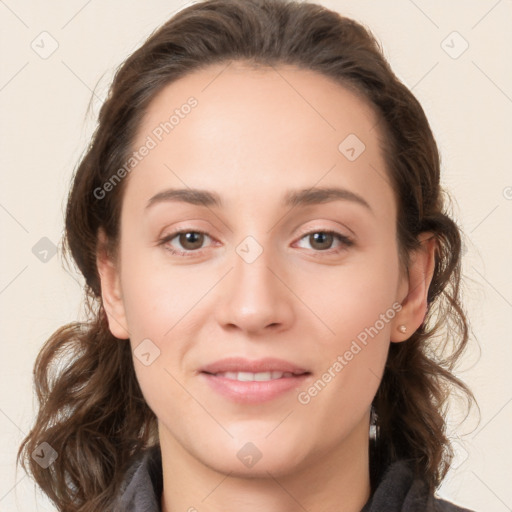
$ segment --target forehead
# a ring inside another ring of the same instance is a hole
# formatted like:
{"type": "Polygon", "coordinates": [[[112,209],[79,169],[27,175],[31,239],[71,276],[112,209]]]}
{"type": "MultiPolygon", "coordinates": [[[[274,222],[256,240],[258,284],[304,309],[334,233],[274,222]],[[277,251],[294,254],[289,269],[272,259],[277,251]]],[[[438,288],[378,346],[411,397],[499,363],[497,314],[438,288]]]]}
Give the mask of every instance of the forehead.
{"type": "MultiPolygon", "coordinates": [[[[153,132],[172,117],[173,112],[178,114],[192,97],[198,104],[192,110],[188,128],[193,128],[197,141],[204,135],[210,140],[214,134],[222,135],[221,129],[235,129],[241,135],[258,135],[257,139],[247,140],[253,147],[270,139],[278,132],[286,138],[307,134],[310,138],[315,131],[317,138],[339,138],[348,129],[358,133],[361,138],[367,139],[378,134],[372,132],[377,123],[375,112],[362,95],[317,72],[288,65],[267,67],[263,66],[255,67],[245,63],[238,61],[212,65],[193,72],[164,87],[152,100],[147,109],[139,130],[138,139],[145,134],[153,132]],[[216,132],[208,129],[217,128],[216,132]]],[[[164,133],[177,138],[187,127],[181,115],[173,121],[172,133],[164,133]],[[178,131],[178,124],[182,125],[178,131]]]]}
{"type": "Polygon", "coordinates": [[[237,62],[213,65],[193,72],[164,87],[149,104],[133,144],[134,152],[145,145],[152,147],[130,172],[128,190],[135,191],[137,198],[149,197],[166,186],[223,190],[228,199],[229,193],[255,195],[269,200],[272,195],[291,188],[340,185],[369,196],[371,201],[384,205],[394,201],[382,156],[375,112],[361,96],[321,74],[292,66],[254,67],[237,62]]]}

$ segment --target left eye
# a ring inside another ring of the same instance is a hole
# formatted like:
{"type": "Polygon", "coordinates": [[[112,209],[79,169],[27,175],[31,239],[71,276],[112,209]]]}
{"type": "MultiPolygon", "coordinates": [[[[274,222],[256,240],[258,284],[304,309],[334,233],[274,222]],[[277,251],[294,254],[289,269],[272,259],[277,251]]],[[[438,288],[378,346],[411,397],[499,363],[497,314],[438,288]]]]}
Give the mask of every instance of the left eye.
{"type": "MultiPolygon", "coordinates": [[[[204,232],[192,230],[181,230],[167,236],[162,239],[158,244],[162,245],[173,254],[183,256],[191,256],[200,249],[201,249],[206,238],[211,239],[211,237],[204,232]],[[177,249],[170,243],[176,238],[179,244],[184,250],[177,249]]],[[[328,253],[328,254],[340,252],[344,249],[353,245],[353,241],[348,237],[334,231],[322,230],[318,230],[303,234],[299,240],[308,238],[310,243],[317,253],[328,253]],[[331,246],[337,238],[340,244],[337,248],[332,249],[331,246]]]]}
{"type": "Polygon", "coordinates": [[[309,243],[313,245],[313,249],[316,244],[318,250],[314,252],[328,251],[329,253],[338,252],[344,248],[353,245],[352,240],[348,237],[334,231],[315,230],[305,234],[300,240],[308,239],[309,243]],[[337,239],[340,243],[341,248],[330,249],[335,239],[337,239]]]}

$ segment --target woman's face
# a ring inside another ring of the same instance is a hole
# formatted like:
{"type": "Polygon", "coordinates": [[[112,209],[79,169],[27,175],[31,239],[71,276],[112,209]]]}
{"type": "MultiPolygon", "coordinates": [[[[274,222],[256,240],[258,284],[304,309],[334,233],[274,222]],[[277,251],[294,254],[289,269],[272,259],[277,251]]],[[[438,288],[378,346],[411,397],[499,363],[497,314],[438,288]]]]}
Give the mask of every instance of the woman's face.
{"type": "Polygon", "coordinates": [[[396,205],[379,146],[376,116],[362,99],[322,75],[292,67],[254,69],[236,63],[210,66],[166,86],[151,103],[133,145],[137,162],[126,178],[121,218],[120,258],[113,284],[103,283],[111,330],[116,336],[131,339],[136,373],[145,399],[158,418],[161,447],[220,471],[244,474],[284,474],[307,468],[326,457],[363,457],[367,448],[369,409],[382,377],[390,341],[403,341],[396,336],[400,306],[409,286],[400,273],[396,235],[396,205]]]}

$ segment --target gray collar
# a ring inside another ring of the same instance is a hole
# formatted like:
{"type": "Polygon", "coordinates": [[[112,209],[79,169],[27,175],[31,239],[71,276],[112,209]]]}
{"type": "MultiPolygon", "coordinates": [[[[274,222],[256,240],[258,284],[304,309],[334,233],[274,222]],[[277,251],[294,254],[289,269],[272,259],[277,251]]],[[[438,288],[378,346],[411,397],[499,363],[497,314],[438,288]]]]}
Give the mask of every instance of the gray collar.
{"type": "Polygon", "coordinates": [[[159,445],[152,447],[140,454],[132,464],[126,473],[114,509],[117,512],[161,512],[161,507],[160,502],[163,489],[163,482],[161,452],[159,445]]]}

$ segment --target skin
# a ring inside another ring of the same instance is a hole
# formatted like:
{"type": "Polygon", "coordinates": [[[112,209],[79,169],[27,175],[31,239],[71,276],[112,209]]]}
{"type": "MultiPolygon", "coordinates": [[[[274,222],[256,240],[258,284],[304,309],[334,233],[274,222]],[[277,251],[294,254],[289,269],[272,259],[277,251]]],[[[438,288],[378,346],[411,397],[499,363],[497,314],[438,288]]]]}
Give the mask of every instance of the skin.
{"type": "Polygon", "coordinates": [[[429,233],[421,234],[422,249],[412,254],[409,273],[400,270],[396,237],[396,203],[382,157],[375,113],[363,99],[323,75],[289,66],[255,69],[241,63],[214,65],[168,84],[152,101],[132,146],[137,149],[171,112],[193,95],[199,103],[130,173],[124,190],[118,260],[112,261],[100,249],[97,260],[102,286],[102,296],[112,334],[136,347],[148,337],[161,353],[148,367],[134,357],[136,373],[146,401],[157,416],[163,460],[164,489],[161,506],[164,512],[184,510],[293,512],[297,510],[358,512],[370,496],[368,437],[370,405],[380,383],[390,343],[405,342],[424,320],[427,293],[433,270],[435,244],[429,233]],[[237,404],[214,392],[196,373],[201,366],[228,356],[283,358],[312,372],[301,387],[262,404],[237,404]],[[296,396],[318,380],[366,327],[371,326],[397,302],[403,307],[308,404],[300,404],[296,396]],[[341,186],[363,197],[372,210],[347,199],[294,208],[282,206],[282,196],[290,189],[341,186]],[[165,189],[190,187],[214,191],[222,197],[222,208],[167,201],[146,208],[149,199],[165,189]],[[192,256],[174,255],[158,242],[177,228],[208,233],[196,246],[178,235],[165,244],[192,256]],[[349,161],[337,148],[349,134],[355,134],[367,147],[355,161],[349,161]],[[263,251],[251,264],[238,255],[237,247],[250,234],[263,251]],[[250,468],[242,464],[236,453],[249,441],[261,451],[261,459],[250,468]],[[347,247],[335,237],[322,243],[303,233],[329,231],[353,238],[353,245],[347,247]],[[402,323],[407,326],[406,334],[397,330],[402,323]]]}

